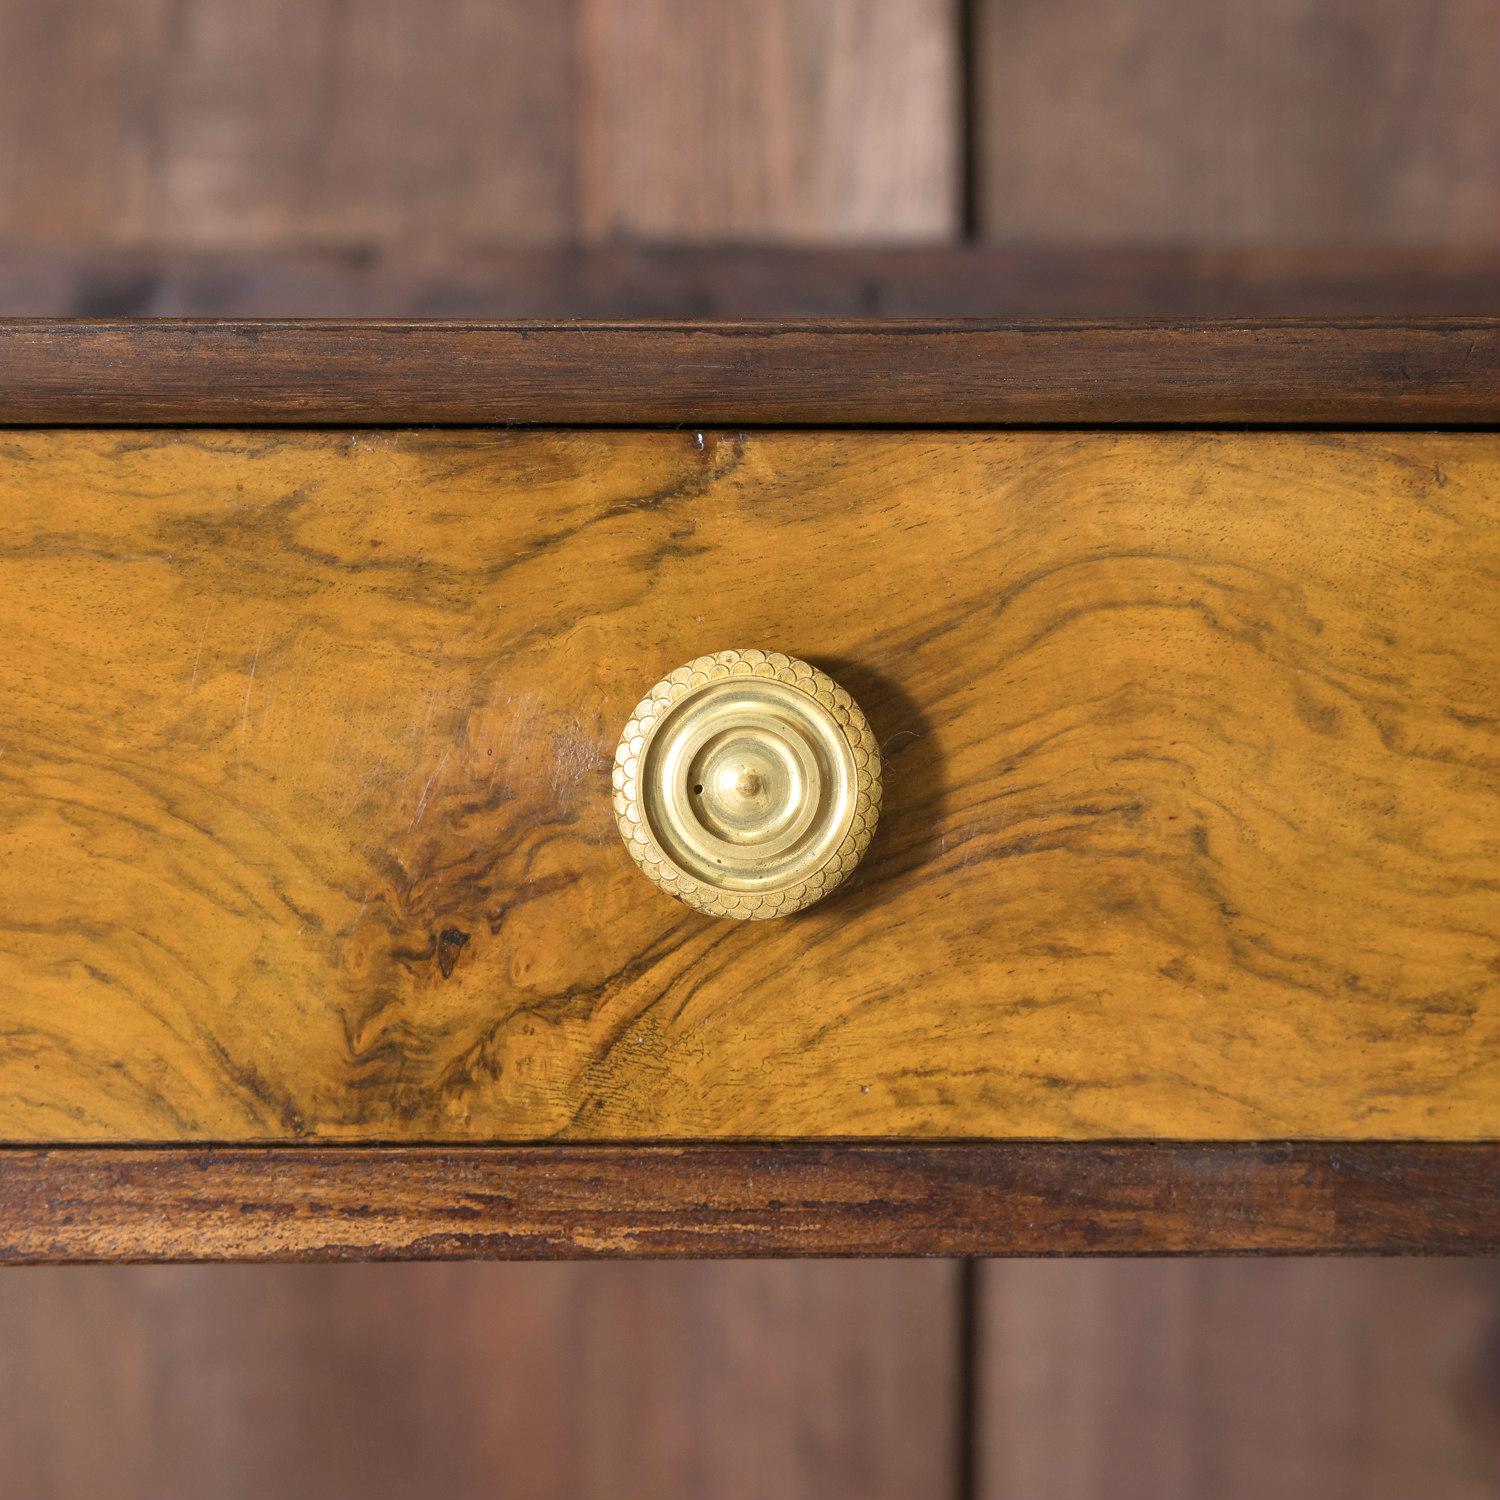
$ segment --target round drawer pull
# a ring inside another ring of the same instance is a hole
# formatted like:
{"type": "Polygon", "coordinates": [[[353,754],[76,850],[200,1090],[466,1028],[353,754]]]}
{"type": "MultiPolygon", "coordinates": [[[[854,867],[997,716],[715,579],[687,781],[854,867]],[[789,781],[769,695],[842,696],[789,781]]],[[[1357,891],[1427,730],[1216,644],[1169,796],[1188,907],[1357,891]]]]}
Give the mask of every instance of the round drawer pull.
{"type": "Polygon", "coordinates": [[[854,869],[873,835],[880,807],[881,769],[878,747],[863,714],[848,693],[817,668],[784,653],[750,649],[700,657],[665,676],[638,704],[619,741],[613,770],[614,806],[622,837],[642,870],[663,890],[706,914],[747,920],[794,913],[829,893],[854,869]]]}

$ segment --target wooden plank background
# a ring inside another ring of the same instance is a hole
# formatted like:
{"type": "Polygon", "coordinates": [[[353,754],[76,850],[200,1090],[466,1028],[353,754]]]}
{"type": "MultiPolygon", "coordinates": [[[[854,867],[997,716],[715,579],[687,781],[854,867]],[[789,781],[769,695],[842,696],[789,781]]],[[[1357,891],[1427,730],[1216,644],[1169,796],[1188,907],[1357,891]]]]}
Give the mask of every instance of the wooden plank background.
{"type": "Polygon", "coordinates": [[[893,1500],[952,1492],[956,1461],[955,1288],[961,1269],[953,1263],[841,1263],[640,1264],[573,1264],[137,1269],[16,1273],[0,1280],[0,1370],[7,1394],[0,1412],[0,1495],[13,1496],[316,1497],[320,1500],[565,1496],[573,1500],[761,1500],[893,1500]]]}
{"type": "Polygon", "coordinates": [[[1497,1275],[1494,1263],[1287,1261],[1031,1262],[986,1266],[979,1309],[978,1471],[982,1500],[1390,1500],[1484,1500],[1500,1491],[1500,1412],[1497,1408],[1497,1275]]]}
{"type": "Polygon", "coordinates": [[[0,0],[0,312],[438,316],[902,314],[1055,315],[1480,312],[1500,307],[1500,0],[905,0],[363,0],[0,0]]]}
{"type": "MultiPolygon", "coordinates": [[[[262,0],[0,0],[0,312],[23,313],[538,315],[1477,312],[1500,306],[1500,0],[767,0],[262,0]]],[[[1213,1264],[552,1266],[30,1271],[0,1277],[0,1496],[297,1495],[614,1495],[1183,1496],[1480,1497],[1500,1483],[1500,1278],[1486,1264],[1213,1264]]]]}
{"type": "Polygon", "coordinates": [[[978,0],[976,209],[985,236],[996,241],[1221,245],[1412,244],[1491,242],[1500,231],[1500,20],[1493,0],[1242,0],[1242,4],[1173,0],[978,0]]]}

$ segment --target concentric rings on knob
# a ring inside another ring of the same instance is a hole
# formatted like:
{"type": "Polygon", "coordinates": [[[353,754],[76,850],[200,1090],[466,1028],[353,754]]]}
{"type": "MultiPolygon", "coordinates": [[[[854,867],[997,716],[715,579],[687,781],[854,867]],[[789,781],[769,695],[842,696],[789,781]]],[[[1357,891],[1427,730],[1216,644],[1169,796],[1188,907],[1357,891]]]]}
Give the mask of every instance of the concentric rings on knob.
{"type": "Polygon", "coordinates": [[[669,674],[640,702],[620,738],[613,774],[615,815],[627,847],[646,874],[666,892],[710,915],[752,919],[791,913],[825,896],[853,870],[870,842],[878,816],[882,783],[878,747],[861,711],[847,692],[816,668],[783,653],[749,649],[702,656],[669,674]]]}

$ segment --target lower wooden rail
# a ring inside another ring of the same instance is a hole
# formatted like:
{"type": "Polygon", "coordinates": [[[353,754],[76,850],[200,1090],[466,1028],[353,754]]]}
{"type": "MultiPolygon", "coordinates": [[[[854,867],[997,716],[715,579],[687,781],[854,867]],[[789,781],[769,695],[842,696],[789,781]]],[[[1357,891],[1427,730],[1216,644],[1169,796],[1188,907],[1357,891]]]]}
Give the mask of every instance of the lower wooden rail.
{"type": "Polygon", "coordinates": [[[564,1145],[429,1147],[0,1147],[0,1263],[512,1258],[1144,1254],[1475,1254],[1500,1252],[1500,1142],[1445,1144],[1371,1142],[821,1143],[780,1144],[564,1145]]]}

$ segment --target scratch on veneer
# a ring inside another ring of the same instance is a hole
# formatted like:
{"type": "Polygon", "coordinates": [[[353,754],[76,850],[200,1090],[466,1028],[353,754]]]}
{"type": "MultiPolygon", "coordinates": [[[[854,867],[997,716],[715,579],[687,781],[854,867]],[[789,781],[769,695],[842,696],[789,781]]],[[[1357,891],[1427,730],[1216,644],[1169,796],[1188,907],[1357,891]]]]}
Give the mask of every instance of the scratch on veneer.
{"type": "Polygon", "coordinates": [[[424,787],[407,830],[414,828],[424,815],[432,791],[452,752],[451,745],[443,753],[424,787]]]}
{"type": "Polygon", "coordinates": [[[208,621],[205,617],[200,633],[195,654],[188,690],[189,697],[195,692],[198,680],[201,661],[208,628],[208,621]]]}
{"type": "Polygon", "coordinates": [[[265,641],[266,631],[262,626],[248,671],[245,691],[243,699],[238,745],[236,772],[237,777],[243,773],[245,742],[248,731],[250,703],[257,671],[259,658],[265,641]]]}

